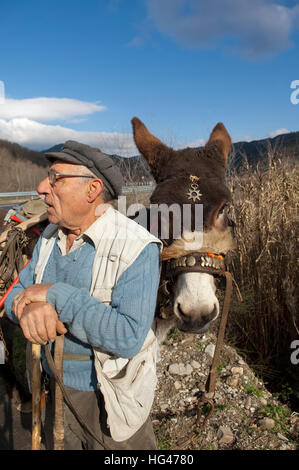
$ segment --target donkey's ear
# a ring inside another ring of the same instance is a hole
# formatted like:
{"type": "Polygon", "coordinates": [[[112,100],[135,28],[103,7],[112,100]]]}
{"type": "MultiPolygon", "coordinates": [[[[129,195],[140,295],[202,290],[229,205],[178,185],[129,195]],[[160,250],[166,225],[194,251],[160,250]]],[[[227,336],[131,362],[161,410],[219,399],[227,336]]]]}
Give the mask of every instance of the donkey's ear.
{"type": "Polygon", "coordinates": [[[207,146],[212,143],[216,143],[224,158],[224,161],[226,164],[231,145],[231,139],[225,127],[222,123],[218,123],[214,128],[206,145],[207,146]]]}
{"type": "Polygon", "coordinates": [[[156,157],[158,152],[163,149],[168,148],[160,140],[151,134],[141,120],[136,117],[134,117],[131,121],[133,128],[133,132],[135,143],[137,147],[140,152],[146,159],[149,164],[150,165],[154,163],[156,157]]]}

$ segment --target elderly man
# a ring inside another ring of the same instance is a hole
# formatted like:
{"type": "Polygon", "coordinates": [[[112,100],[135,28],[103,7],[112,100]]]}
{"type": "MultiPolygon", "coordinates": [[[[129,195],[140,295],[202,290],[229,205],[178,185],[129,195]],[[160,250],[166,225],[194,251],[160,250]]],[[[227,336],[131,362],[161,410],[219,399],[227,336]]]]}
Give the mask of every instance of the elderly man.
{"type": "MultiPolygon", "coordinates": [[[[156,339],[151,327],[154,315],[160,272],[159,258],[160,242],[143,228],[114,209],[108,202],[120,195],[122,184],[121,174],[112,160],[97,149],[72,141],[67,141],[60,152],[45,154],[52,164],[47,177],[38,185],[38,192],[43,195],[48,206],[49,224],[38,241],[31,261],[20,274],[19,281],[7,298],[5,305],[7,315],[14,321],[19,323],[24,335],[29,342],[44,345],[48,342],[52,346],[57,334],[65,334],[63,373],[64,384],[75,408],[92,431],[93,437],[75,418],[69,409],[65,406],[65,449],[101,449],[116,450],[155,449],[156,445],[149,414],[153,399],[156,380],[155,368],[156,350],[156,339]]],[[[51,411],[47,402],[45,424],[46,447],[51,448],[50,438],[53,430],[53,390],[50,394],[51,411]]],[[[48,377],[52,375],[42,347],[42,366],[48,377]]]]}

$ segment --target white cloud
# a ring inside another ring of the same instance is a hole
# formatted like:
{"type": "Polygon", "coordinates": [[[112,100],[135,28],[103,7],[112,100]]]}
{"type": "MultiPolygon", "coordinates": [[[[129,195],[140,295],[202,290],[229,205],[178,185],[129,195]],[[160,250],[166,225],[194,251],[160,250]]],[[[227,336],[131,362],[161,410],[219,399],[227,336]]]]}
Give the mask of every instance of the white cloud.
{"type": "Polygon", "coordinates": [[[205,145],[206,141],[203,139],[197,139],[197,140],[192,142],[187,145],[192,148],[197,147],[195,148],[200,147],[201,147],[205,145]]]}
{"type": "Polygon", "coordinates": [[[249,142],[253,140],[250,135],[244,135],[246,136],[242,136],[238,138],[232,138],[232,143],[235,144],[233,143],[244,142],[249,142]]]}
{"type": "Polygon", "coordinates": [[[285,134],[291,132],[288,129],[282,128],[280,129],[279,129],[272,131],[268,133],[268,137],[272,138],[282,134],[285,134]]]}
{"type": "Polygon", "coordinates": [[[291,46],[290,36],[292,31],[299,23],[299,5],[289,8],[274,0],[163,0],[147,0],[149,16],[159,31],[170,36],[181,45],[196,47],[218,46],[220,41],[228,40],[249,59],[274,54],[291,46]]]}
{"type": "Polygon", "coordinates": [[[57,125],[49,125],[41,123],[25,118],[16,118],[8,121],[0,119],[0,139],[8,140],[33,149],[40,150],[44,150],[59,143],[63,143],[67,140],[75,140],[99,148],[104,152],[110,154],[117,154],[123,156],[131,156],[139,153],[134,143],[132,134],[126,133],[118,133],[78,131],[57,125]]]}
{"type": "Polygon", "coordinates": [[[4,103],[0,105],[0,138],[23,145],[32,149],[43,150],[59,143],[63,143],[67,140],[75,140],[100,148],[105,152],[111,154],[116,153],[120,155],[127,156],[138,154],[131,134],[119,133],[79,131],[59,125],[46,124],[52,121],[68,121],[70,124],[84,122],[87,116],[96,112],[102,111],[107,108],[101,105],[97,102],[95,103],[66,98],[55,98],[39,97],[35,98],[18,100],[14,99],[5,99],[4,103]]]}
{"type": "Polygon", "coordinates": [[[43,122],[66,120],[70,120],[78,117],[79,116],[86,116],[106,109],[106,107],[97,102],[95,103],[66,98],[37,97],[37,98],[24,99],[20,100],[14,99],[5,99],[3,103],[0,106],[0,119],[10,120],[16,118],[26,118],[43,122]]]}
{"type": "Polygon", "coordinates": [[[205,145],[206,141],[203,139],[200,138],[196,140],[188,143],[184,143],[180,142],[174,145],[174,149],[178,150],[186,148],[186,147],[195,148],[201,147],[205,145]]]}
{"type": "MultiPolygon", "coordinates": [[[[134,156],[140,153],[136,147],[131,133],[108,132],[100,132],[80,131],[58,125],[53,125],[42,123],[26,118],[15,118],[10,120],[6,120],[0,119],[0,139],[2,139],[17,143],[26,147],[36,150],[45,150],[59,143],[63,143],[67,140],[75,140],[99,148],[104,152],[110,154],[116,154],[122,156],[134,156]]],[[[202,138],[195,141],[189,142],[179,142],[165,143],[177,150],[189,147],[200,147],[205,145],[206,141],[202,138]]]]}

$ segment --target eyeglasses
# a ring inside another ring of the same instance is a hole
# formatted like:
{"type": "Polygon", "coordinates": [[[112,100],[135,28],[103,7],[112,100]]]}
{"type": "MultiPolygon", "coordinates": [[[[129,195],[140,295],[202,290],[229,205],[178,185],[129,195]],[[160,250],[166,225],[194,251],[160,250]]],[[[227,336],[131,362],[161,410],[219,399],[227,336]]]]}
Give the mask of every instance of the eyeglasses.
{"type": "Polygon", "coordinates": [[[91,178],[95,178],[95,176],[88,175],[74,174],[65,174],[57,173],[55,170],[51,169],[48,172],[48,177],[51,184],[52,185],[54,185],[57,180],[64,177],[78,177],[91,178]]]}

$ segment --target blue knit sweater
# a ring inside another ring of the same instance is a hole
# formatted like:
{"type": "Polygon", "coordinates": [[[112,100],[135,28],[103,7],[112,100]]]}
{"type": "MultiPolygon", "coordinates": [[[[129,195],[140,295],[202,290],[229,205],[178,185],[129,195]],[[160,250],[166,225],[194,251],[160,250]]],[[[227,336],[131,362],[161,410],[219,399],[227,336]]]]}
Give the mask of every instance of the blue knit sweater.
{"type": "MultiPolygon", "coordinates": [[[[54,283],[48,291],[47,300],[57,311],[60,319],[65,325],[68,331],[65,337],[65,353],[92,355],[92,347],[100,347],[121,357],[133,357],[140,349],[150,328],[154,315],[160,274],[159,267],[159,249],[157,243],[151,243],[145,247],[133,264],[124,272],[113,290],[111,303],[108,307],[100,301],[90,296],[89,291],[91,283],[92,268],[95,252],[95,247],[89,238],[81,247],[62,256],[56,241],[44,272],[42,283],[54,283]]],[[[63,363],[64,385],[80,390],[90,391],[96,390],[97,382],[95,369],[92,361],[67,361],[63,363]]],[[[18,323],[17,319],[11,310],[14,297],[22,290],[34,283],[34,271],[38,258],[41,238],[35,248],[31,262],[24,269],[19,276],[19,282],[8,295],[5,304],[5,309],[9,318],[18,323]]],[[[42,363],[45,370],[50,373],[44,352],[42,346],[42,363]]]]}

